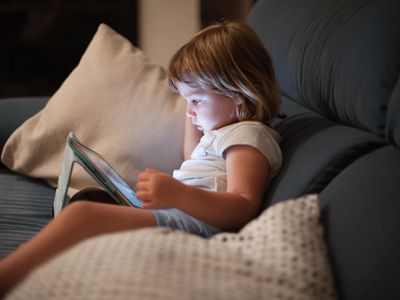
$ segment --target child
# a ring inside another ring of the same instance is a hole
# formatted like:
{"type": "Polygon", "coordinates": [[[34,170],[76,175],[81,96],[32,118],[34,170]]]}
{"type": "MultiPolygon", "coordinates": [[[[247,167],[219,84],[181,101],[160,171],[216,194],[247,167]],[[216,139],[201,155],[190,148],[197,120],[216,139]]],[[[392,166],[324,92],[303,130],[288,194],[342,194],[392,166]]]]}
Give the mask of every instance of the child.
{"type": "Polygon", "coordinates": [[[208,237],[221,231],[236,231],[260,213],[263,195],[270,179],[277,173],[281,163],[281,154],[276,133],[266,125],[279,111],[279,93],[270,57],[254,31],[244,24],[232,22],[223,22],[208,27],[198,33],[173,56],[169,68],[169,83],[187,102],[184,149],[184,161],[180,169],[174,172],[173,177],[154,169],[147,169],[138,175],[136,188],[138,198],[143,201],[144,209],[84,201],[78,201],[69,205],[53,220],[31,240],[0,262],[0,296],[8,291],[35,267],[59,253],[83,240],[100,234],[153,226],[165,226],[208,237]]]}

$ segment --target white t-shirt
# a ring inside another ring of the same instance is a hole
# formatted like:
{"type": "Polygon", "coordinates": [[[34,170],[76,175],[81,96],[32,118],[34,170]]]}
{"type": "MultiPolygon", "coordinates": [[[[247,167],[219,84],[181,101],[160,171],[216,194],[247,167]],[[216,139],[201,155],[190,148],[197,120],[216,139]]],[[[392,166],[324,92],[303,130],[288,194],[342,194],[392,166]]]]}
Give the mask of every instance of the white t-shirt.
{"type": "Polygon", "coordinates": [[[231,146],[236,145],[246,145],[254,147],[262,153],[268,160],[270,167],[269,181],[280,169],[282,161],[282,155],[279,145],[280,137],[277,132],[260,122],[252,121],[244,121],[229,125],[213,131],[205,132],[203,136],[191,155],[190,159],[184,161],[179,169],[174,171],[173,177],[187,184],[214,191],[226,191],[227,183],[225,154],[225,150],[231,146]]]}

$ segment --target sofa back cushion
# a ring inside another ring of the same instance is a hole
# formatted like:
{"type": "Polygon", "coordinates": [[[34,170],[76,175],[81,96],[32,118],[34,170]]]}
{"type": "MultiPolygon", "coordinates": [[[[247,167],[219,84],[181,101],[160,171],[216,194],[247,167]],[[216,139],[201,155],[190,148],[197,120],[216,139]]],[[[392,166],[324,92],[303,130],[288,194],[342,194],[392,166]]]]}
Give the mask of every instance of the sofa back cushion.
{"type": "MultiPolygon", "coordinates": [[[[399,146],[400,144],[400,120],[399,116],[400,108],[400,77],[399,77],[396,85],[393,91],[387,107],[387,115],[386,138],[393,144],[399,146]]],[[[399,18],[400,20],[400,15],[399,18]]]]}
{"type": "Polygon", "coordinates": [[[306,194],[321,192],[329,182],[347,166],[360,157],[386,144],[384,140],[371,133],[331,121],[320,115],[307,109],[283,96],[281,105],[281,109],[287,116],[283,119],[276,120],[271,124],[282,136],[281,145],[283,156],[283,162],[281,170],[271,183],[266,196],[265,206],[290,198],[306,194]]]}
{"type": "Polygon", "coordinates": [[[272,125],[282,136],[283,165],[281,171],[272,182],[267,194],[266,206],[278,201],[308,193],[321,192],[322,217],[340,299],[397,299],[400,292],[398,283],[400,259],[398,252],[400,241],[397,231],[400,226],[398,215],[400,208],[399,196],[400,160],[400,120],[398,116],[400,109],[400,1],[393,0],[258,0],[251,13],[249,22],[259,35],[270,52],[275,65],[283,96],[281,111],[286,114],[286,118],[273,121],[272,125]]]}
{"type": "Polygon", "coordinates": [[[284,0],[258,0],[250,17],[250,23],[260,36],[271,53],[277,70],[279,82],[284,94],[304,106],[334,121],[370,131],[382,137],[389,131],[390,136],[397,136],[396,142],[399,146],[399,126],[390,125],[391,129],[387,130],[387,108],[393,106],[399,106],[400,97],[391,98],[400,74],[400,5],[398,0],[284,0]],[[397,129],[397,135],[392,129],[397,129]]]}
{"type": "Polygon", "coordinates": [[[339,293],[340,299],[398,299],[400,294],[400,286],[398,282],[400,275],[400,236],[398,232],[400,227],[400,203],[399,199],[400,191],[399,181],[400,175],[400,162],[400,150],[392,146],[388,146],[370,153],[359,159],[346,169],[332,181],[320,195],[322,211],[322,218],[331,259],[336,277],[336,282],[339,293]]]}
{"type": "MultiPolygon", "coordinates": [[[[44,107],[48,100],[48,97],[18,97],[14,98],[6,98],[0,99],[0,154],[7,140],[14,131],[28,118],[35,114],[44,107]]],[[[0,166],[4,165],[0,160],[0,166]]]]}

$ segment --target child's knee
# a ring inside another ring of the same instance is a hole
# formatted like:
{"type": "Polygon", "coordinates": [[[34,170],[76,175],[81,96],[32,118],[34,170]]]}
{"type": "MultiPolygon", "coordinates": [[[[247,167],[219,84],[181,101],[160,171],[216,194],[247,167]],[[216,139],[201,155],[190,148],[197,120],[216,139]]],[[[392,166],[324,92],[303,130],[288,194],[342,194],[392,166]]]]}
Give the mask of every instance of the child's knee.
{"type": "Polygon", "coordinates": [[[65,219],[75,222],[78,221],[89,220],[95,213],[95,209],[96,203],[91,202],[87,201],[78,201],[70,204],[66,206],[63,210],[60,215],[61,216],[65,219]]]}

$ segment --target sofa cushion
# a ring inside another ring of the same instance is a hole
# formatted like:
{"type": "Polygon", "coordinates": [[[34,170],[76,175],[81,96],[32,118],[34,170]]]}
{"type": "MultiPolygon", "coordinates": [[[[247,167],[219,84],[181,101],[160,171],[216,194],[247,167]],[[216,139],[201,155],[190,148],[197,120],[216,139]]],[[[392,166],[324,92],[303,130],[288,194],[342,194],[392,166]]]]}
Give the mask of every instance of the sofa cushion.
{"type": "Polygon", "coordinates": [[[0,259],[4,257],[15,249],[22,243],[27,241],[44,226],[48,223],[52,215],[52,204],[54,196],[54,190],[41,180],[29,178],[25,176],[14,173],[4,168],[0,168],[0,259]]]}
{"type": "Polygon", "coordinates": [[[305,194],[321,192],[328,183],[347,166],[364,154],[384,145],[385,141],[370,133],[330,121],[319,115],[307,109],[283,96],[281,110],[287,116],[283,119],[276,120],[271,124],[282,136],[281,146],[283,155],[283,163],[280,172],[272,181],[266,197],[265,206],[284,199],[295,197],[305,194]]]}
{"type": "Polygon", "coordinates": [[[163,228],[144,229],[100,236],[83,242],[57,257],[35,271],[16,289],[9,295],[8,300],[25,299],[149,299],[153,300],[158,299],[279,299],[335,299],[335,293],[323,238],[323,230],[320,223],[318,199],[314,194],[310,196],[277,204],[267,210],[257,219],[248,224],[238,234],[228,233],[219,234],[208,240],[182,232],[163,228]]]}
{"type": "MultiPolygon", "coordinates": [[[[67,136],[70,131],[74,131],[80,140],[105,157],[116,170],[133,186],[139,171],[149,166],[170,172],[179,166],[183,158],[182,151],[185,110],[185,101],[176,93],[169,89],[165,70],[154,64],[137,48],[132,46],[130,42],[103,23],[99,28],[78,65],[48,102],[44,109],[28,120],[14,132],[5,145],[2,155],[2,161],[10,169],[29,176],[43,179],[53,186],[57,185],[57,180],[60,170],[67,136]]],[[[75,167],[73,173],[70,185],[75,191],[96,184],[81,167],[75,167]]]]}
{"type": "MultiPolygon", "coordinates": [[[[0,99],[0,153],[1,153],[5,143],[12,133],[14,131],[28,118],[35,114],[47,104],[48,97],[19,97],[17,98],[4,98],[0,99]]],[[[1,160],[0,165],[2,165],[1,160]]]]}
{"type": "Polygon", "coordinates": [[[322,219],[331,256],[337,285],[341,299],[398,299],[400,294],[400,286],[398,280],[400,276],[400,237],[399,233],[400,223],[399,213],[400,209],[400,167],[400,150],[392,146],[388,146],[364,156],[352,164],[333,180],[321,194],[322,219]]]}
{"type": "Polygon", "coordinates": [[[400,148],[400,120],[399,116],[400,108],[400,75],[395,88],[388,103],[387,112],[387,116],[388,120],[386,128],[386,137],[390,142],[400,148]]]}
{"type": "Polygon", "coordinates": [[[328,118],[344,124],[366,129],[383,137],[385,132],[388,102],[400,74],[400,6],[398,0],[302,0],[258,0],[252,12],[250,23],[261,37],[270,51],[277,70],[279,82],[285,95],[328,118]]]}

